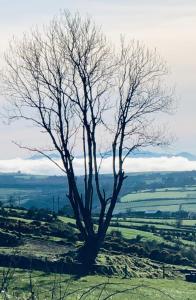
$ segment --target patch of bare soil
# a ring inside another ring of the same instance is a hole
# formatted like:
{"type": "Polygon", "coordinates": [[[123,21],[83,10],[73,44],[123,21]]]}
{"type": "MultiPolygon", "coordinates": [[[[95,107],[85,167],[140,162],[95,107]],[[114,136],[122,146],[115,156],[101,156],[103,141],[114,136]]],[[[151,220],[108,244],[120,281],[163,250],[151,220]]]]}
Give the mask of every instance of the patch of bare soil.
{"type": "Polygon", "coordinates": [[[58,242],[41,239],[31,238],[27,238],[25,239],[24,240],[24,244],[16,248],[17,252],[19,252],[24,255],[31,256],[35,256],[51,258],[63,254],[65,254],[70,251],[74,249],[74,246],[67,242],[67,243],[62,244],[58,242]]]}

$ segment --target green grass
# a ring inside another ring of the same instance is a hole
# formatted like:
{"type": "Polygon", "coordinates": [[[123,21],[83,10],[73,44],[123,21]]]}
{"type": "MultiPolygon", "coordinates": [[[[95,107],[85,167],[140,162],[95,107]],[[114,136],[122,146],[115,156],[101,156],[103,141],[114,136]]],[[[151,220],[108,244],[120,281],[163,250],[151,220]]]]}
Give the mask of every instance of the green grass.
{"type": "Polygon", "coordinates": [[[143,239],[148,240],[156,240],[158,242],[164,242],[164,239],[161,237],[154,234],[150,232],[138,230],[136,229],[132,229],[120,227],[115,227],[111,226],[110,228],[109,226],[108,232],[111,232],[113,230],[120,231],[124,237],[128,239],[132,239],[136,237],[137,235],[141,235],[143,239]]]}
{"type": "MultiPolygon", "coordinates": [[[[123,225],[132,225],[136,226],[149,225],[155,226],[157,228],[166,228],[164,229],[176,228],[176,220],[174,219],[157,219],[139,218],[128,218],[122,219],[124,218],[118,218],[114,217],[112,220],[115,222],[117,222],[123,225]]],[[[182,225],[193,227],[191,226],[196,226],[196,220],[192,220],[186,219],[182,221],[182,225]]]]}
{"type": "MultiPolygon", "coordinates": [[[[146,224],[155,226],[158,230],[158,228],[163,229],[175,229],[176,220],[166,219],[154,219],[132,218],[126,218],[126,221],[121,221],[124,219],[119,218],[118,220],[119,224],[126,226],[127,225],[141,226],[146,224]],[[133,223],[137,221],[142,222],[140,223],[133,223]],[[152,224],[154,223],[158,222],[156,223],[163,223],[161,224],[152,224]],[[134,221],[133,222],[129,222],[129,221],[134,221]]],[[[137,229],[118,227],[114,226],[110,226],[108,230],[108,234],[109,233],[113,230],[115,230],[120,231],[125,238],[130,239],[136,238],[137,234],[138,235],[142,236],[142,239],[147,240],[155,240],[160,243],[164,242],[165,243],[172,244],[172,242],[165,241],[162,237],[155,234],[151,232],[139,230],[137,229]]],[[[74,219],[66,217],[59,217],[57,218],[66,223],[70,222],[74,224],[76,224],[75,223],[74,219]]],[[[187,225],[192,226],[196,223],[196,220],[183,220],[183,225],[187,225]]],[[[189,246],[194,244],[194,242],[183,240],[184,245],[189,245],[189,246]]],[[[112,221],[117,221],[117,218],[113,217],[112,221]]]]}
{"type": "MultiPolygon", "coordinates": [[[[30,224],[31,223],[36,220],[32,219],[30,219],[19,217],[7,217],[7,220],[14,220],[19,221],[30,224]]],[[[39,221],[42,225],[45,224],[47,223],[44,221],[39,221]]]]}
{"type": "Polygon", "coordinates": [[[21,221],[26,223],[30,223],[34,220],[28,219],[17,217],[8,217],[6,218],[12,220],[21,221]]]}
{"type": "MultiPolygon", "coordinates": [[[[133,239],[134,238],[138,235],[141,235],[144,239],[155,240],[159,242],[164,242],[164,239],[161,237],[154,234],[150,232],[138,230],[136,229],[132,229],[120,227],[110,226],[108,230],[108,233],[112,231],[112,230],[116,230],[121,232],[125,238],[129,239],[133,239]]],[[[66,223],[70,222],[75,224],[75,220],[67,217],[58,217],[60,220],[66,223]]],[[[127,224],[126,222],[125,224],[127,224]]]]}
{"type": "Polygon", "coordinates": [[[196,211],[196,190],[168,189],[160,189],[154,192],[148,191],[144,191],[135,193],[131,193],[124,196],[120,199],[120,203],[117,203],[115,210],[116,213],[125,211],[129,209],[140,211],[149,210],[174,211],[178,211],[180,203],[182,205],[182,209],[189,211],[196,211]]]}
{"type": "MultiPolygon", "coordinates": [[[[143,231],[135,229],[132,229],[120,227],[110,226],[108,230],[108,233],[112,231],[112,230],[116,230],[121,232],[125,238],[129,239],[133,239],[134,238],[138,235],[140,235],[144,238],[143,239],[155,240],[159,242],[164,242],[164,240],[163,238],[156,235],[150,232],[143,231]]],[[[66,223],[71,222],[75,224],[75,220],[67,217],[58,217],[60,220],[66,223]]]]}
{"type": "MultiPolygon", "coordinates": [[[[196,199],[193,204],[193,199],[191,203],[185,203],[185,200],[181,199],[182,200],[162,200],[162,202],[159,201],[161,200],[136,201],[138,202],[131,201],[133,202],[123,202],[117,203],[114,210],[115,214],[125,212],[130,209],[133,211],[158,211],[156,210],[171,212],[178,211],[179,209],[179,204],[182,204],[182,209],[195,212],[196,210],[196,199]]],[[[189,202],[190,200],[186,201],[189,202]]]]}
{"type": "Polygon", "coordinates": [[[62,216],[58,216],[58,219],[63,222],[66,223],[70,223],[75,224],[76,223],[74,218],[71,218],[62,216]]]}
{"type": "MultiPolygon", "coordinates": [[[[152,224],[153,226],[155,222],[156,225],[156,223],[160,223],[162,225],[171,225],[171,226],[175,224],[176,224],[176,220],[174,219],[165,219],[159,218],[161,219],[157,218],[158,219],[154,218],[136,218],[132,217],[134,218],[129,217],[123,218],[119,218],[113,217],[114,222],[115,221],[129,223],[129,222],[144,223],[151,225],[152,224]]],[[[190,221],[194,221],[194,220],[188,220],[190,221]]],[[[195,221],[196,222],[196,219],[195,221]]]]}
{"type": "Polygon", "coordinates": [[[163,225],[159,224],[153,224],[149,223],[145,222],[147,223],[140,222],[142,223],[126,222],[118,222],[119,224],[123,226],[128,226],[126,225],[131,226],[131,225],[134,226],[138,226],[138,227],[146,225],[153,226],[158,229],[174,229],[175,227],[176,226],[161,224],[163,225]]]}
{"type": "Polygon", "coordinates": [[[182,239],[179,240],[186,246],[191,246],[195,247],[196,245],[195,241],[190,241],[182,239]]]}
{"type": "Polygon", "coordinates": [[[171,199],[180,198],[187,199],[191,198],[196,199],[196,192],[192,191],[183,191],[177,190],[173,191],[169,190],[167,191],[148,192],[143,192],[133,193],[126,195],[121,198],[121,202],[137,201],[141,200],[145,200],[150,199],[150,200],[155,199],[166,199],[170,198],[171,199]]]}
{"type": "Polygon", "coordinates": [[[183,222],[183,225],[192,226],[196,226],[196,220],[183,220],[182,224],[183,222]]]}
{"type": "Polygon", "coordinates": [[[131,193],[131,194],[126,195],[121,198],[121,202],[136,201],[143,200],[147,200],[147,199],[151,200],[156,199],[174,199],[178,198],[183,199],[189,199],[191,198],[196,199],[196,191],[188,190],[184,191],[180,190],[170,191],[172,190],[166,190],[164,191],[146,192],[131,193]]]}
{"type": "MultiPolygon", "coordinates": [[[[118,221],[121,222],[121,221],[126,223],[129,222],[133,222],[146,223],[150,225],[153,225],[155,223],[159,223],[163,225],[169,225],[174,226],[176,224],[176,220],[174,219],[165,219],[145,218],[128,218],[122,219],[124,218],[118,218],[118,221]]],[[[191,226],[195,226],[196,224],[196,220],[184,219],[183,220],[183,225],[191,226]]],[[[114,217],[113,220],[117,221],[117,218],[114,217]]]]}
{"type": "Polygon", "coordinates": [[[196,186],[194,185],[190,186],[182,187],[170,187],[166,188],[168,187],[162,188],[157,188],[156,191],[165,191],[163,192],[167,191],[165,192],[170,191],[196,191],[196,186]]]}
{"type": "MultiPolygon", "coordinates": [[[[180,300],[194,300],[196,296],[196,285],[184,281],[179,279],[177,280],[136,278],[132,279],[110,278],[102,276],[86,276],[76,280],[68,275],[62,275],[48,274],[41,272],[34,272],[31,274],[32,282],[32,288],[38,300],[53,299],[59,299],[60,292],[70,295],[61,299],[73,300],[80,299],[93,300],[98,299],[102,300],[108,296],[117,292],[119,293],[107,299],[120,300],[126,300],[130,299],[135,300],[167,300],[171,299],[180,300]]],[[[25,300],[30,299],[30,284],[29,286],[30,278],[29,273],[21,270],[15,270],[13,276],[9,281],[8,291],[6,293],[2,293],[2,299],[21,299],[25,300]],[[7,294],[8,298],[4,298],[5,294],[7,294]]],[[[2,267],[0,270],[0,274],[2,277],[2,267]]]]}

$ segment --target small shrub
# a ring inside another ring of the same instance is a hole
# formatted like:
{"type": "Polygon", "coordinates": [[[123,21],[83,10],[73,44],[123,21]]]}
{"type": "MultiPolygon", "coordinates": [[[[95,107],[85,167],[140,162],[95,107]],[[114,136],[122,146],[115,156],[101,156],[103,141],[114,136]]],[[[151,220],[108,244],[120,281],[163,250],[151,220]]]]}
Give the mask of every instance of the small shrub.
{"type": "Polygon", "coordinates": [[[35,220],[31,222],[31,225],[37,226],[37,227],[41,226],[41,222],[37,220],[35,220]]]}
{"type": "Polygon", "coordinates": [[[22,242],[21,240],[17,235],[6,232],[4,232],[0,231],[0,246],[2,247],[6,246],[8,247],[12,247],[20,245],[22,242]]]}

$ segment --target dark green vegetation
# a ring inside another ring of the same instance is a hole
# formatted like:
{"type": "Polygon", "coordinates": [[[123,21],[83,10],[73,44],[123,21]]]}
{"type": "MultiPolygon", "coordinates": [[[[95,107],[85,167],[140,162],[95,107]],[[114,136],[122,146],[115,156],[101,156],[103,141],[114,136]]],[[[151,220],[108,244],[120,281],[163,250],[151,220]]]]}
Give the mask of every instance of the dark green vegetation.
{"type": "Polygon", "coordinates": [[[28,208],[33,207],[54,209],[57,210],[65,205],[67,201],[66,196],[67,190],[66,181],[65,177],[61,176],[42,176],[28,175],[19,173],[15,174],[11,174],[0,174],[0,200],[3,204],[11,206],[20,206],[28,208]]]}

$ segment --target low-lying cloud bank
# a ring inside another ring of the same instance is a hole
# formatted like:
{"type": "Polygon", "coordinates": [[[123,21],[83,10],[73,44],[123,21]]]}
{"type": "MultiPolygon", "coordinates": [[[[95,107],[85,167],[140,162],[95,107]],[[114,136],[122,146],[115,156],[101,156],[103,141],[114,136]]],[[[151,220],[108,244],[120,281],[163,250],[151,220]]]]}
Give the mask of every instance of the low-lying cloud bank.
{"type": "MultiPolygon", "coordinates": [[[[196,161],[190,161],[183,157],[175,157],[142,158],[127,158],[125,166],[125,172],[140,172],[163,171],[187,171],[196,170],[196,161]]],[[[23,173],[33,174],[48,175],[63,175],[62,171],[55,166],[52,162],[45,158],[36,160],[16,158],[17,159],[4,160],[0,160],[0,172],[17,172],[19,171],[23,173]]],[[[111,173],[112,169],[112,161],[111,157],[110,157],[103,160],[102,163],[101,173],[105,174],[107,173],[111,173]]],[[[75,158],[74,163],[77,175],[83,175],[83,158],[75,158]]],[[[57,160],[55,161],[61,165],[60,161],[57,160]]]]}

